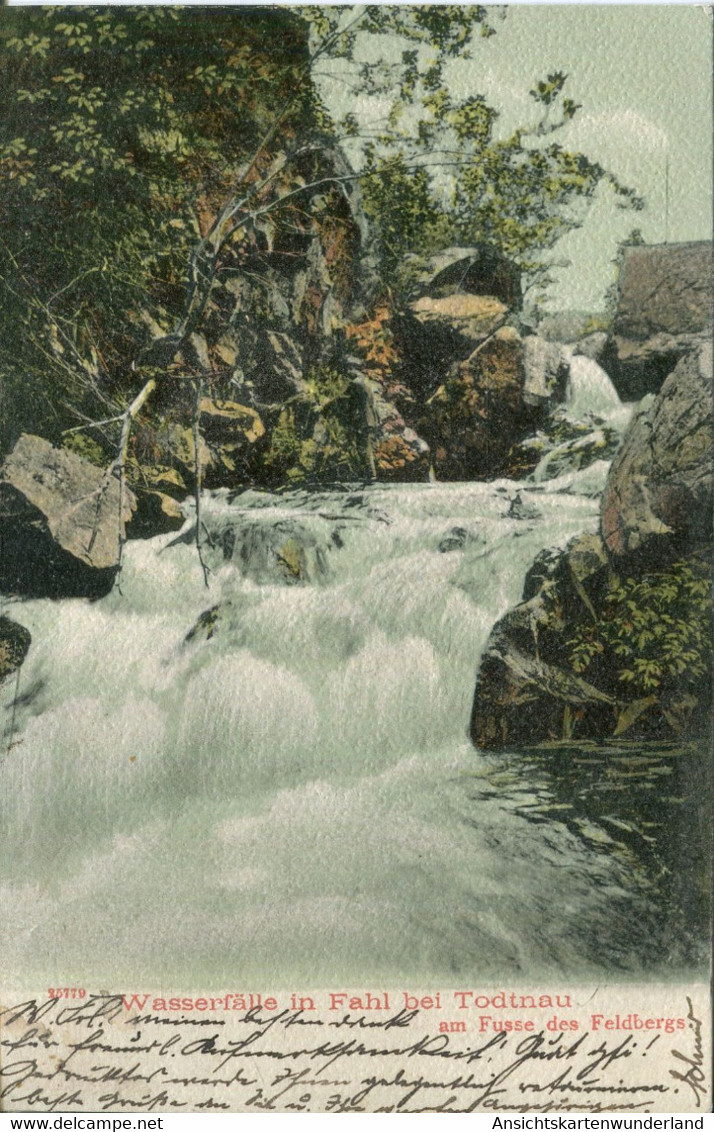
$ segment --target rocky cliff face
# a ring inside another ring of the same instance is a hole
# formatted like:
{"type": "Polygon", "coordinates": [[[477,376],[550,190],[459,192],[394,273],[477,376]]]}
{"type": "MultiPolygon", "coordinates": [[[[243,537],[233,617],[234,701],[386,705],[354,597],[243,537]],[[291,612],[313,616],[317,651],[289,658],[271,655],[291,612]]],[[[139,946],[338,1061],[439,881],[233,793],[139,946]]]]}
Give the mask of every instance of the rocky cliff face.
{"type": "Polygon", "coordinates": [[[697,339],[711,334],[713,301],[712,278],[712,243],[698,242],[655,246],[636,246],[623,248],[621,256],[616,313],[613,325],[613,351],[610,358],[611,373],[623,400],[635,400],[650,392],[657,392],[677,361],[695,346],[697,339]]]}
{"type": "Polygon", "coordinates": [[[653,563],[668,560],[691,547],[701,545],[711,537],[712,515],[712,461],[713,453],[712,418],[712,345],[707,343],[681,359],[667,379],[655,401],[641,406],[613,463],[602,501],[602,534],[613,561],[653,563]]]}
{"type": "Polygon", "coordinates": [[[706,725],[711,701],[711,571],[712,460],[711,347],[705,346],[682,358],[657,396],[636,415],[610,471],[602,503],[600,534],[576,537],[564,550],[542,553],[526,578],[523,601],[495,625],[478,670],[471,722],[471,737],[477,746],[488,749],[550,740],[628,735],[649,738],[671,737],[706,725]]]}
{"type": "MultiPolygon", "coordinates": [[[[237,487],[252,482],[274,484],[297,478],[356,478],[367,473],[364,437],[357,436],[349,453],[343,435],[363,411],[363,395],[347,356],[346,329],[365,315],[377,291],[377,261],[372,234],[365,218],[358,190],[347,176],[350,171],[338,148],[327,146],[291,164],[291,176],[303,182],[326,181],[325,192],[307,197],[291,225],[265,226],[225,256],[209,299],[200,334],[193,334],[177,360],[175,377],[201,380],[204,393],[200,417],[201,447],[198,457],[203,485],[237,487]]],[[[172,382],[155,401],[153,415],[137,438],[138,464],[162,465],[178,471],[187,489],[194,485],[197,459],[193,450],[192,423],[195,406],[192,382],[172,382]]],[[[165,328],[148,322],[147,333],[158,340],[165,328]]]]}
{"type": "MultiPolygon", "coordinates": [[[[214,401],[225,398],[233,405],[234,432],[227,427],[217,445],[202,428],[202,482],[211,487],[359,479],[393,481],[492,477],[510,472],[509,453],[514,446],[544,424],[564,394],[568,364],[560,348],[529,333],[520,323],[520,272],[514,264],[490,247],[449,248],[423,261],[414,269],[411,296],[399,310],[379,295],[374,272],[374,246],[355,193],[338,207],[334,199],[288,256],[277,237],[270,249],[221,276],[206,322],[206,335],[192,344],[214,401]],[[237,421],[240,411],[257,413],[249,444],[237,421]]],[[[187,421],[188,403],[167,410],[163,427],[155,438],[162,462],[176,469],[190,487],[196,458],[187,421]]]]}
{"type": "Polygon", "coordinates": [[[565,396],[569,366],[562,348],[539,337],[522,321],[520,272],[514,264],[492,249],[453,247],[427,259],[415,277],[409,302],[392,320],[400,355],[402,380],[408,392],[400,407],[408,423],[429,448],[432,472],[438,480],[486,479],[520,472],[522,466],[510,456],[514,448],[548,423],[553,411],[565,396]]]}

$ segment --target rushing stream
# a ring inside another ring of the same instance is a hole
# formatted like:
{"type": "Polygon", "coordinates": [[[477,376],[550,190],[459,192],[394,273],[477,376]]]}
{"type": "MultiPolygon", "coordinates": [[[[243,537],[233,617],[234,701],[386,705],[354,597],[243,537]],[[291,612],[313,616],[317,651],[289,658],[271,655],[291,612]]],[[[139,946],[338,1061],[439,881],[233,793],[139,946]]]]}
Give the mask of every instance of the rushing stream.
{"type": "MultiPolygon", "coordinates": [[[[4,824],[3,951],[7,982],[30,983],[51,971],[62,984],[189,987],[390,984],[537,978],[631,978],[696,966],[698,954],[672,943],[671,884],[664,894],[656,831],[677,812],[681,750],[480,754],[465,735],[478,659],[494,621],[521,596],[524,574],[538,551],[597,527],[598,498],[608,466],[596,465],[548,483],[478,483],[351,487],[315,492],[216,494],[204,503],[210,585],[207,590],[191,539],[168,535],[127,544],[120,589],[101,601],[18,601],[7,609],[33,633],[2,767],[4,824]],[[620,781],[630,807],[665,779],[671,810],[655,809],[647,828],[617,805],[620,781]]],[[[7,721],[15,688],[3,687],[7,721]]]]}

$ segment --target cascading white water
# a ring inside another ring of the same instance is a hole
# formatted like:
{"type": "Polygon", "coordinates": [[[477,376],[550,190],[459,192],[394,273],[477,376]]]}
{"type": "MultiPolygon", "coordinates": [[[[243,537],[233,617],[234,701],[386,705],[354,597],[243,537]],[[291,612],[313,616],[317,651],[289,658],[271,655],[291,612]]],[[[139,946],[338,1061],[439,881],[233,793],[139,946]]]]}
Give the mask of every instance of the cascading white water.
{"type": "MultiPolygon", "coordinates": [[[[11,746],[3,761],[4,860],[2,942],[7,982],[27,983],[52,969],[61,983],[209,985],[390,982],[533,977],[587,977],[612,967],[614,953],[625,970],[638,965],[638,923],[645,932],[647,904],[607,837],[586,841],[558,820],[526,820],[543,798],[528,785],[477,798],[477,774],[485,759],[469,745],[466,734],[477,662],[493,623],[521,594],[524,574],[538,551],[595,526],[605,464],[541,487],[503,483],[425,484],[275,496],[249,491],[230,503],[219,495],[205,501],[207,527],[249,533],[253,549],[280,530],[312,549],[313,578],[295,585],[261,573],[265,558],[228,558],[206,548],[214,573],[207,591],[193,547],[168,536],[128,544],[120,588],[102,601],[27,601],[8,610],[31,630],[34,641],[22,675],[11,746]],[[203,611],[219,605],[215,628],[185,640],[203,611]],[[517,489],[529,507],[527,520],[508,516],[517,489]]],[[[8,719],[13,690],[4,688],[8,719]]]]}
{"type": "Polygon", "coordinates": [[[623,407],[618,394],[609,376],[599,364],[586,356],[571,354],[569,358],[569,376],[565,403],[570,415],[577,419],[582,418],[589,414],[607,418],[620,412],[623,407]]]}
{"type": "Polygon", "coordinates": [[[561,443],[549,443],[532,476],[534,482],[543,483],[560,474],[563,468],[576,468],[584,465],[600,452],[603,458],[612,456],[612,442],[621,438],[631,418],[633,406],[622,402],[608,374],[593,360],[585,356],[573,354],[571,346],[563,349],[568,363],[568,380],[564,405],[557,410],[553,420],[558,420],[566,433],[575,433],[561,443]]]}

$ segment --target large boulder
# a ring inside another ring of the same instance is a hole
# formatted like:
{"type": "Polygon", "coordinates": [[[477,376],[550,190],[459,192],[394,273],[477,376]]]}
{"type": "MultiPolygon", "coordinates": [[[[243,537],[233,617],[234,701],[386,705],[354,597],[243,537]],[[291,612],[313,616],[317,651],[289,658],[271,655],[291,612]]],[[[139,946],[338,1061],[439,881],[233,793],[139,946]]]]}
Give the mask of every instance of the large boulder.
{"type": "Polygon", "coordinates": [[[456,293],[448,296],[438,297],[424,296],[410,303],[410,310],[419,326],[431,334],[436,333],[453,341],[453,352],[458,357],[474,349],[478,344],[505,323],[509,308],[500,300],[492,296],[485,296],[466,293],[456,293]]]}
{"type": "Polygon", "coordinates": [[[432,297],[443,297],[457,293],[467,293],[494,297],[512,309],[521,307],[521,273],[519,267],[496,249],[487,245],[453,246],[442,250],[418,262],[418,268],[415,273],[417,287],[420,294],[432,297]]]}
{"type": "Polygon", "coordinates": [[[614,354],[612,375],[623,401],[638,399],[649,392],[657,392],[679,359],[691,350],[697,339],[711,331],[713,295],[712,282],[712,245],[709,241],[653,246],[633,246],[621,251],[617,304],[613,326],[614,354]]]}
{"type": "Polygon", "coordinates": [[[712,345],[708,342],[682,359],[665,382],[658,396],[635,416],[610,471],[602,503],[602,534],[609,551],[616,561],[636,556],[638,560],[666,560],[705,542],[711,535],[712,513],[712,345]]]}
{"type": "Polygon", "coordinates": [[[707,724],[711,705],[709,572],[712,514],[712,362],[710,344],[683,358],[655,398],[650,398],[632,422],[609,474],[601,507],[601,535],[579,536],[565,550],[541,553],[526,579],[523,601],[495,625],[478,669],[471,725],[473,742],[483,748],[525,745],[546,740],[601,739],[613,736],[659,739],[696,733],[707,724]]]}
{"type": "MultiPolygon", "coordinates": [[[[418,402],[425,403],[447,379],[455,364],[466,361],[493,333],[508,325],[520,327],[521,288],[519,268],[500,253],[486,246],[447,248],[426,258],[412,256],[405,265],[413,273],[410,300],[393,320],[392,327],[403,363],[404,379],[418,402]]],[[[418,414],[411,419],[407,413],[407,423],[419,430],[418,414]]]]}
{"type": "Polygon", "coordinates": [[[570,738],[576,730],[579,737],[596,735],[617,725],[617,702],[610,688],[604,689],[579,676],[568,666],[566,648],[569,635],[580,618],[593,616],[595,603],[600,604],[606,584],[609,565],[600,537],[586,534],[573,540],[564,551],[544,552],[536,560],[525,580],[524,601],[506,614],[493,629],[479,667],[471,717],[471,738],[478,747],[489,749],[570,738]]]}
{"type": "Polygon", "coordinates": [[[136,505],[132,492],[125,486],[121,508],[119,482],[111,472],[95,466],[73,452],[56,448],[40,437],[23,434],[0,470],[0,587],[6,592],[52,597],[71,596],[99,597],[111,589],[119,564],[120,548],[125,535],[125,525],[136,505]]]}
{"type": "Polygon", "coordinates": [[[453,368],[450,375],[427,402],[419,431],[431,446],[433,466],[438,480],[467,480],[493,477],[499,474],[503,462],[517,435],[523,431],[526,411],[521,400],[524,377],[522,342],[516,333],[510,329],[497,332],[466,360],[453,368]]]}
{"type": "Polygon", "coordinates": [[[4,616],[0,616],[0,681],[15,672],[24,662],[31,643],[31,634],[25,627],[4,616]]]}
{"type": "Polygon", "coordinates": [[[452,367],[446,379],[427,401],[418,431],[430,445],[434,470],[438,479],[451,480],[492,478],[508,472],[510,450],[539,426],[564,394],[567,372],[559,350],[536,336],[522,338],[513,327],[503,326],[479,345],[466,360],[452,367]]]}

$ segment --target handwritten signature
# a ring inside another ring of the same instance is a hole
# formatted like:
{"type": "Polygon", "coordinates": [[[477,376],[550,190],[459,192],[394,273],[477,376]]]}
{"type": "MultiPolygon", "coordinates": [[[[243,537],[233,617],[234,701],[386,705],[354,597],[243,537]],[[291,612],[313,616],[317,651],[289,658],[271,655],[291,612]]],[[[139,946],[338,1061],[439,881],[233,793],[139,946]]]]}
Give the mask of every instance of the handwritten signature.
{"type": "Polygon", "coordinates": [[[684,1072],[674,1068],[669,1071],[671,1077],[689,1086],[694,1096],[696,1107],[701,1107],[701,1103],[707,1092],[706,1075],[703,1069],[704,1056],[702,1032],[702,1022],[695,1014],[691,999],[687,997],[689,1027],[693,1034],[694,1042],[693,1048],[688,1055],[677,1050],[672,1051],[672,1057],[685,1064],[688,1068],[684,1072]]]}

